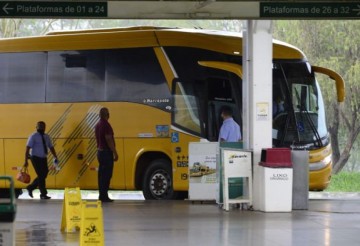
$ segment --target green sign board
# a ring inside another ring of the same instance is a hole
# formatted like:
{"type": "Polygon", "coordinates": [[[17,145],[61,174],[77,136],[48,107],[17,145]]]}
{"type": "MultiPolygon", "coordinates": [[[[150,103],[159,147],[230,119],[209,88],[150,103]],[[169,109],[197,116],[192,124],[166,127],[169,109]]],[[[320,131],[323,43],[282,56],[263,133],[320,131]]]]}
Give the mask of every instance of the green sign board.
{"type": "Polygon", "coordinates": [[[314,2],[316,3],[308,2],[260,2],[260,17],[268,18],[287,18],[291,17],[308,18],[360,18],[360,2],[314,2]]]}
{"type": "Polygon", "coordinates": [[[107,2],[69,2],[51,1],[47,2],[35,1],[0,1],[0,17],[4,18],[9,17],[107,17],[107,2]]]}
{"type": "Polygon", "coordinates": [[[215,1],[185,0],[145,0],[141,1],[133,0],[83,0],[66,0],[22,1],[12,1],[0,0],[0,18],[87,18],[127,18],[142,19],[146,18],[193,19],[200,18],[219,19],[223,18],[272,19],[290,18],[303,19],[317,19],[321,18],[326,19],[360,19],[360,1],[316,2],[306,1],[302,2],[268,1],[219,0],[215,1]],[[194,2],[203,2],[204,4],[200,6],[194,2]]]}

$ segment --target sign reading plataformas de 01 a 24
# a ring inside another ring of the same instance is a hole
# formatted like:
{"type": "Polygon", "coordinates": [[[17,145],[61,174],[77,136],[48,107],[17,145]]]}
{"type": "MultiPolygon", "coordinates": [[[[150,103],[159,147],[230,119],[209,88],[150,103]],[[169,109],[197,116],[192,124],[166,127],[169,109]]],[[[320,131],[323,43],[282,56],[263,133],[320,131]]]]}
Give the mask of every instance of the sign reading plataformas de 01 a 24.
{"type": "Polygon", "coordinates": [[[39,2],[31,1],[0,1],[0,17],[107,17],[107,2],[61,2],[53,1],[45,2],[37,1],[39,2]]]}

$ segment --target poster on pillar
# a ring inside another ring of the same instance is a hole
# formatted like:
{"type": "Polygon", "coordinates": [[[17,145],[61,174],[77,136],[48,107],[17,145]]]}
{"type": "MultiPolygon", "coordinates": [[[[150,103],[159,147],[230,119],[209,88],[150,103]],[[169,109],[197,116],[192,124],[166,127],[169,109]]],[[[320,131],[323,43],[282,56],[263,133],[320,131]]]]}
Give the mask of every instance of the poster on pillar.
{"type": "Polygon", "coordinates": [[[256,103],[256,120],[261,121],[265,121],[269,120],[269,103],[265,102],[259,102],[261,103],[256,103]]]}
{"type": "Polygon", "coordinates": [[[217,142],[193,142],[189,144],[189,200],[216,200],[216,193],[218,184],[217,173],[217,157],[219,146],[217,142]]]}

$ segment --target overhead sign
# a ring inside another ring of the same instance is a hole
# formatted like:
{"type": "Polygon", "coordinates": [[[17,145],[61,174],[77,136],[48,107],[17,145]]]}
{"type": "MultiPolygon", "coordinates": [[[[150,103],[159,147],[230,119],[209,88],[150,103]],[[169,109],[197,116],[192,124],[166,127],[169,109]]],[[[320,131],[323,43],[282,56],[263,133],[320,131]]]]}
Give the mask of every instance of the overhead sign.
{"type": "Polygon", "coordinates": [[[312,18],[343,19],[360,19],[360,1],[355,1],[351,2],[345,1],[333,2],[287,1],[281,1],[277,2],[271,1],[245,1],[227,0],[201,1],[197,0],[187,1],[153,1],[108,1],[109,18],[124,18],[153,19],[159,18],[176,19],[276,19],[283,18],[306,19],[312,18]]]}
{"type": "Polygon", "coordinates": [[[343,19],[360,19],[360,2],[352,1],[327,2],[293,1],[289,2],[281,1],[277,2],[269,1],[265,1],[217,0],[209,0],[205,1],[195,0],[147,0],[143,1],[131,0],[94,1],[88,0],[83,1],[79,0],[69,1],[30,1],[8,1],[0,0],[0,18],[16,18],[20,17],[25,18],[29,17],[46,18],[103,18],[126,19],[279,19],[283,18],[304,19],[310,18],[343,19]]]}
{"type": "Polygon", "coordinates": [[[51,1],[47,2],[41,1],[0,1],[0,17],[107,17],[107,2],[69,2],[51,1]]]}
{"type": "Polygon", "coordinates": [[[260,5],[260,17],[283,18],[293,17],[306,18],[304,17],[311,18],[360,18],[360,2],[317,2],[313,3],[309,2],[291,2],[293,3],[285,2],[261,2],[260,5]]]}

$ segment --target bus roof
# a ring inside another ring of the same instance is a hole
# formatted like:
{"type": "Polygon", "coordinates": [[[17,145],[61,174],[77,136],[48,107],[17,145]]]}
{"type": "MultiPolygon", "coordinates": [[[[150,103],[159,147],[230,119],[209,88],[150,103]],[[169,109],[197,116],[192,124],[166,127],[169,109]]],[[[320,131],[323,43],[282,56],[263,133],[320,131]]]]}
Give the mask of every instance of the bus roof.
{"type": "MultiPolygon", "coordinates": [[[[187,29],[145,26],[139,27],[115,28],[105,29],[83,30],[55,32],[51,32],[44,36],[0,39],[0,52],[24,52],[41,51],[103,49],[124,48],[170,46],[176,46],[198,48],[202,48],[228,54],[241,56],[242,52],[242,37],[241,33],[199,29],[187,29]]],[[[305,55],[297,48],[286,43],[275,40],[273,42],[273,59],[306,59],[305,55]]]]}

